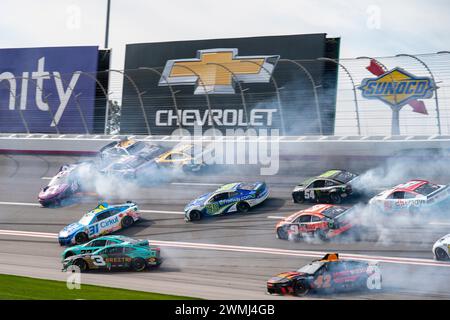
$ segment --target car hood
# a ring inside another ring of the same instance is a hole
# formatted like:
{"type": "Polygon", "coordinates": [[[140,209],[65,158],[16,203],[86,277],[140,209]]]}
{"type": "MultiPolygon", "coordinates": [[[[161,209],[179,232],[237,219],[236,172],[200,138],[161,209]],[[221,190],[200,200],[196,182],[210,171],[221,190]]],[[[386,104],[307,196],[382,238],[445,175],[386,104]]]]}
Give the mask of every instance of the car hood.
{"type": "Polygon", "coordinates": [[[448,234],[446,235],[437,241],[436,240],[436,244],[450,244],[450,234],[448,234]]]}
{"type": "Polygon", "coordinates": [[[187,209],[191,207],[194,207],[203,206],[208,199],[212,194],[213,193],[207,193],[197,198],[191,202],[186,206],[186,210],[187,209]]]}
{"type": "Polygon", "coordinates": [[[83,229],[84,227],[83,225],[77,222],[70,224],[64,228],[59,232],[59,237],[63,237],[62,238],[70,236],[72,234],[73,234],[79,230],[83,229]]]}
{"type": "Polygon", "coordinates": [[[39,199],[47,199],[52,198],[60,194],[65,191],[66,191],[69,186],[68,184],[59,184],[61,185],[49,186],[43,188],[39,194],[39,199]]]}
{"type": "Polygon", "coordinates": [[[294,278],[301,277],[307,277],[307,274],[293,271],[291,272],[287,272],[281,273],[275,276],[268,280],[269,283],[277,283],[290,281],[294,278]]]}

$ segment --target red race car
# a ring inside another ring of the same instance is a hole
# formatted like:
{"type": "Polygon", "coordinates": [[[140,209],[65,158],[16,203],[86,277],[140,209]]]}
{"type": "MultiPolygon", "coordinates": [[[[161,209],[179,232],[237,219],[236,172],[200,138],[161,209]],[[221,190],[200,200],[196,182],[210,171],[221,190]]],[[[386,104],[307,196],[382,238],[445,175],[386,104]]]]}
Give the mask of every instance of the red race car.
{"type": "Polygon", "coordinates": [[[340,206],[330,205],[317,205],[310,208],[298,212],[280,221],[276,226],[276,234],[278,239],[289,240],[297,240],[306,237],[317,237],[324,241],[337,236],[351,229],[355,225],[350,221],[354,216],[354,209],[340,206]]]}

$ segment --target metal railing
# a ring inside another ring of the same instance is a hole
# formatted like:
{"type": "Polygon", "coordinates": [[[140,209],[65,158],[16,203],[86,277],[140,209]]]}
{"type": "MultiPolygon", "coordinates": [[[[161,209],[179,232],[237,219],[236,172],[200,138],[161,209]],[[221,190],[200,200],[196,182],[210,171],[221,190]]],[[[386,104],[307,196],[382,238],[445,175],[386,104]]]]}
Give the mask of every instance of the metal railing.
{"type": "MultiPolygon", "coordinates": [[[[325,121],[334,121],[334,135],[354,135],[358,136],[381,135],[450,135],[450,52],[444,51],[435,54],[413,55],[405,54],[389,57],[363,57],[335,60],[326,57],[307,60],[298,60],[280,59],[273,73],[268,70],[261,71],[271,75],[266,92],[256,91],[246,82],[239,81],[239,78],[226,63],[212,63],[233,79],[236,89],[236,94],[233,99],[238,99],[244,113],[246,126],[250,127],[249,115],[251,105],[270,106],[280,114],[280,134],[289,135],[289,129],[286,124],[286,106],[299,103],[298,113],[289,113],[290,122],[306,119],[315,123],[318,129],[304,134],[323,135],[325,121]],[[375,61],[385,72],[398,67],[418,77],[429,77],[433,84],[433,99],[424,100],[427,114],[420,114],[406,105],[400,108],[391,107],[392,113],[383,101],[368,100],[363,97],[359,88],[364,78],[377,78],[367,70],[371,61],[375,61]],[[338,79],[336,93],[336,113],[331,119],[326,112],[325,94],[330,94],[324,86],[323,75],[338,68],[338,79]],[[293,71],[303,80],[298,83],[292,83],[291,78],[293,71]],[[300,101],[310,101],[312,105],[302,105],[300,101]],[[273,100],[267,101],[267,96],[273,96],[273,100]],[[316,69],[319,62],[323,70],[316,69]]],[[[111,134],[116,133],[109,124],[112,118],[121,116],[117,113],[111,114],[110,109],[113,100],[117,100],[120,105],[136,105],[141,112],[132,116],[130,121],[143,122],[146,134],[151,135],[154,119],[149,115],[152,108],[160,102],[173,111],[179,129],[186,128],[180,118],[183,102],[194,99],[198,101],[203,99],[207,117],[213,128],[215,127],[214,113],[215,103],[215,95],[210,94],[205,83],[208,79],[203,78],[194,70],[186,66],[179,66],[198,78],[198,85],[204,89],[204,95],[195,95],[170,84],[162,72],[163,67],[142,67],[131,70],[108,70],[103,72],[111,74],[108,88],[102,85],[95,73],[77,72],[79,76],[92,82],[97,90],[95,98],[85,98],[77,86],[72,87],[67,79],[71,79],[74,74],[51,74],[51,77],[59,79],[66,90],[70,90],[71,96],[69,103],[73,111],[66,114],[54,107],[60,102],[57,96],[51,94],[47,86],[42,86],[36,77],[4,76],[0,78],[0,100],[7,104],[1,106],[4,123],[17,121],[22,124],[16,126],[17,133],[34,133],[35,122],[44,118],[29,114],[30,108],[37,108],[35,101],[30,101],[30,97],[23,95],[22,88],[18,89],[20,83],[30,83],[39,94],[43,104],[50,107],[41,109],[49,114],[44,121],[49,120],[48,133],[66,133],[56,120],[60,118],[71,117],[74,133],[87,134],[94,133],[92,123],[103,120],[105,124],[101,134],[111,134]],[[142,79],[148,78],[162,79],[168,84],[164,87],[142,86],[142,79]],[[104,108],[104,112],[94,112],[87,105],[104,108]]]]}

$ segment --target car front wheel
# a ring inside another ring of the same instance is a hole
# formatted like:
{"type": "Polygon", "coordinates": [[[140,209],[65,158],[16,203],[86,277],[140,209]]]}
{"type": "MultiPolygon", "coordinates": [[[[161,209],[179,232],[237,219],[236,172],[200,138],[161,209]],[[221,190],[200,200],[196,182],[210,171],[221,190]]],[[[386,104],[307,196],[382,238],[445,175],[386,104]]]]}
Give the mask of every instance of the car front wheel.
{"type": "Polygon", "coordinates": [[[73,265],[77,266],[79,268],[80,272],[83,272],[87,270],[87,263],[82,259],[78,259],[74,261],[73,265]]]}
{"type": "Polygon", "coordinates": [[[279,227],[277,230],[277,235],[278,239],[284,240],[288,240],[288,234],[284,228],[283,227],[279,227]]]}
{"type": "Polygon", "coordinates": [[[77,245],[78,243],[78,245],[86,243],[89,239],[87,234],[85,232],[82,232],[78,233],[75,237],[75,241],[77,245]]]}
{"type": "Polygon", "coordinates": [[[126,228],[131,226],[134,222],[133,218],[129,216],[125,216],[122,220],[121,222],[122,228],[126,228]]]}
{"type": "Polygon", "coordinates": [[[294,286],[294,294],[297,296],[304,296],[309,292],[309,288],[306,285],[306,284],[301,281],[298,281],[294,286]]]}
{"type": "Polygon", "coordinates": [[[435,251],[435,255],[437,260],[440,261],[447,261],[449,260],[449,256],[445,250],[441,248],[437,248],[435,251]]]}
{"type": "Polygon", "coordinates": [[[197,221],[201,220],[201,215],[200,211],[194,210],[190,212],[189,215],[191,221],[197,221]]]}

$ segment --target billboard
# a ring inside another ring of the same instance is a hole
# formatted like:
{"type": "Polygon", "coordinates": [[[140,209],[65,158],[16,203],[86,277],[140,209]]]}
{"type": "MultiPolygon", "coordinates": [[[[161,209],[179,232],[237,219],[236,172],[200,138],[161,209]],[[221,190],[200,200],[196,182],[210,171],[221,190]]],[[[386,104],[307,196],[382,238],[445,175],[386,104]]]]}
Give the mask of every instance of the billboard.
{"type": "Polygon", "coordinates": [[[145,119],[152,134],[166,135],[181,127],[192,131],[195,124],[201,125],[204,131],[213,127],[224,132],[228,129],[267,128],[279,129],[281,134],[290,135],[323,134],[333,134],[336,100],[337,66],[317,59],[322,57],[338,59],[340,38],[327,38],[325,34],[312,34],[310,35],[295,35],[150,43],[128,44],[126,48],[125,69],[134,82],[124,79],[121,118],[121,133],[148,134],[145,119]],[[137,98],[136,87],[142,93],[141,100],[137,98]],[[153,67],[157,72],[142,69],[142,67],[153,67]],[[291,60],[302,61],[300,66],[291,60]],[[145,118],[141,109],[145,109],[145,118]]]}
{"type": "Polygon", "coordinates": [[[86,127],[89,132],[94,132],[94,118],[96,99],[96,80],[81,73],[83,72],[95,74],[98,70],[99,52],[97,46],[83,46],[79,47],[52,47],[8,49],[0,49],[0,132],[26,132],[28,127],[28,132],[55,133],[58,129],[60,133],[85,133],[86,127]]]}

